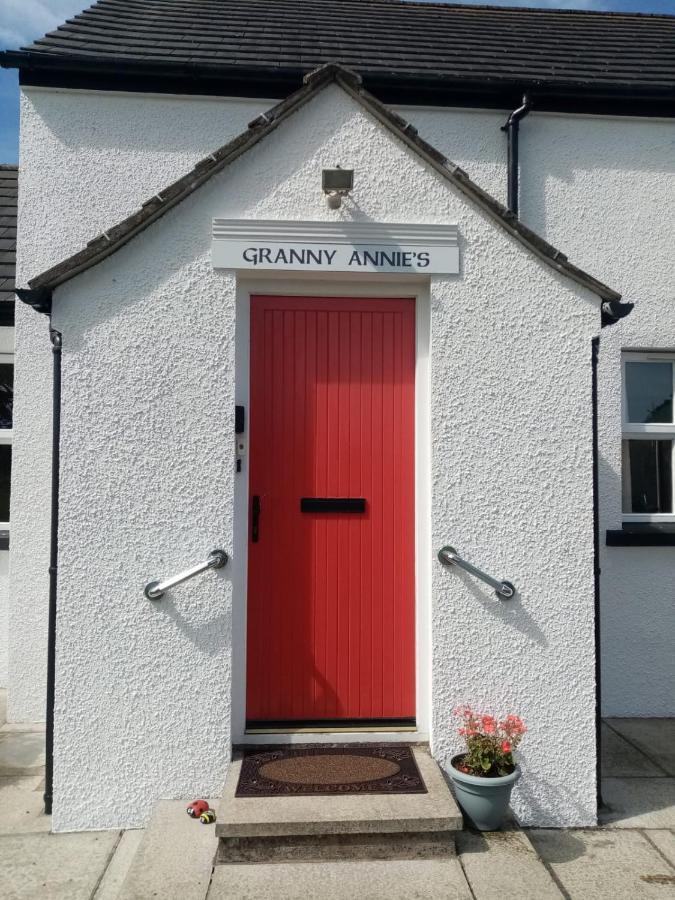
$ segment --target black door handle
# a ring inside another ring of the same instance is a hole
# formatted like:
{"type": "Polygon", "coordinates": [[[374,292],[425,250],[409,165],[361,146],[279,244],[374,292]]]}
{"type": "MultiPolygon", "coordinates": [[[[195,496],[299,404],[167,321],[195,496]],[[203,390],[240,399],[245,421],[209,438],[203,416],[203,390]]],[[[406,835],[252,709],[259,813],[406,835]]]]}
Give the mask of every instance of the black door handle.
{"type": "Polygon", "coordinates": [[[257,543],[259,539],[259,520],[261,508],[260,498],[257,494],[252,497],[251,533],[251,539],[252,543],[257,543]]]}

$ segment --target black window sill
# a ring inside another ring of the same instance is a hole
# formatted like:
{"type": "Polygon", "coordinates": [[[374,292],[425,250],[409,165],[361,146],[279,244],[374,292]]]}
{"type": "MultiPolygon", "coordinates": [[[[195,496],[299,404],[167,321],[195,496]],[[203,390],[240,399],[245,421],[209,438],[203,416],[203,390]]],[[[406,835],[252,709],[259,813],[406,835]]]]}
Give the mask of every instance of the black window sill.
{"type": "Polygon", "coordinates": [[[625,523],[622,529],[606,531],[606,546],[643,547],[675,547],[675,524],[625,523]]]}
{"type": "Polygon", "coordinates": [[[0,530],[0,550],[9,550],[9,531],[5,530],[0,530]]]}

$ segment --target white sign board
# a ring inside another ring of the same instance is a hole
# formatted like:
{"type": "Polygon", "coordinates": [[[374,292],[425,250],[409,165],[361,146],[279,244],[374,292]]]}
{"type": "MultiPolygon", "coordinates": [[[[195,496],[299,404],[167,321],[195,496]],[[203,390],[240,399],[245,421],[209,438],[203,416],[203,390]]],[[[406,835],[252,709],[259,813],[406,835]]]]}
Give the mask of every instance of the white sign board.
{"type": "Polygon", "coordinates": [[[407,225],[343,222],[335,223],[213,219],[212,263],[215,268],[293,271],[423,274],[457,274],[459,270],[459,252],[456,226],[445,225],[407,225]]]}

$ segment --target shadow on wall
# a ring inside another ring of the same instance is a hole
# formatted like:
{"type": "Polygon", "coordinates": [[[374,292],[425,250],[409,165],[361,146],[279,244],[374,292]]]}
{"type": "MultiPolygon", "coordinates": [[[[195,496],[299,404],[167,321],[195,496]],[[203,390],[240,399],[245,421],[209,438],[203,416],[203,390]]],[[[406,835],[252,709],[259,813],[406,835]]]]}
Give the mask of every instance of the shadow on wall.
{"type": "Polygon", "coordinates": [[[76,106],[56,100],[52,94],[46,102],[43,96],[32,94],[31,103],[43,126],[62,147],[70,151],[117,151],[125,144],[132,152],[164,155],[194,153],[204,156],[247,129],[248,122],[261,112],[268,110],[277,101],[251,99],[243,102],[226,98],[164,97],[150,97],[127,95],[122,98],[100,94],[79,96],[76,106]],[[176,127],[178,109],[181,125],[176,127]]]}
{"type": "MultiPolygon", "coordinates": [[[[196,650],[213,658],[220,656],[222,651],[222,646],[228,646],[232,628],[232,620],[231,609],[229,605],[224,611],[216,616],[200,621],[196,618],[184,616],[179,609],[176,600],[170,591],[166,593],[159,601],[151,601],[158,613],[173,621],[177,630],[189,640],[196,650]],[[222,635],[222,641],[213,640],[216,634],[222,635]]],[[[215,577],[229,581],[230,577],[218,572],[214,572],[215,577]]],[[[232,565],[231,557],[227,564],[232,565]]]]}
{"type": "Polygon", "coordinates": [[[527,807],[532,820],[544,822],[552,822],[559,821],[560,811],[564,809],[566,819],[589,825],[589,804],[582,805],[565,787],[563,783],[552,781],[527,768],[523,776],[517,784],[514,792],[521,803],[527,807]],[[546,798],[546,803],[542,803],[542,798],[546,798]]]}
{"type": "MultiPolygon", "coordinates": [[[[675,143],[671,124],[666,122],[620,121],[590,116],[577,120],[577,127],[571,127],[568,117],[536,114],[536,109],[520,125],[521,217],[526,224],[555,245],[562,226],[558,220],[555,233],[548,234],[549,211],[552,207],[550,185],[556,180],[568,185],[574,184],[582,173],[593,173],[594,182],[604,186],[597,191],[605,209],[610,200],[603,192],[607,186],[601,172],[613,173],[619,185],[620,173],[624,173],[624,181],[627,186],[637,173],[663,174],[664,178],[675,173],[675,143]]],[[[633,221],[638,190],[634,187],[630,190],[617,191],[611,198],[612,206],[625,204],[625,212],[633,221]]],[[[589,256],[575,259],[576,264],[593,268],[594,260],[602,249],[589,241],[589,256]]],[[[570,202],[575,205],[569,211],[573,226],[584,235],[585,223],[580,218],[582,212],[571,197],[570,202]]],[[[596,221],[604,230],[608,228],[604,210],[596,212],[596,221]]],[[[578,247],[584,246],[576,235],[568,242],[578,247]]],[[[627,248],[617,245],[615,250],[624,257],[627,248]]],[[[571,219],[566,219],[564,225],[567,231],[571,219]]],[[[600,277],[603,273],[593,272],[600,277]]]]}
{"type": "Polygon", "coordinates": [[[458,578],[473,598],[479,602],[483,609],[500,622],[514,628],[528,638],[543,647],[548,647],[548,641],[544,633],[523,605],[521,595],[516,586],[516,592],[515,597],[509,600],[501,600],[496,597],[493,589],[476,582],[474,578],[455,566],[442,566],[446,571],[448,578],[458,578]]]}

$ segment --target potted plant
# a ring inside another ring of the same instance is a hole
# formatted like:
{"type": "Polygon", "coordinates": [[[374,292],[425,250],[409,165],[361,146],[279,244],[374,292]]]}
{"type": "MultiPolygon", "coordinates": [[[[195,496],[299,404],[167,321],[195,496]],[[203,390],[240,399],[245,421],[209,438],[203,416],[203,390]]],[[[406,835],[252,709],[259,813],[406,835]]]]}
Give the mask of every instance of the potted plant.
{"type": "Polygon", "coordinates": [[[508,715],[501,722],[492,716],[476,713],[469,706],[458,708],[454,713],[462,719],[462,725],[457,732],[466,740],[466,752],[452,757],[450,775],[454,783],[457,802],[480,831],[495,830],[501,825],[507,815],[512,787],[522,774],[512,755],[527,730],[519,716],[508,715]]]}

